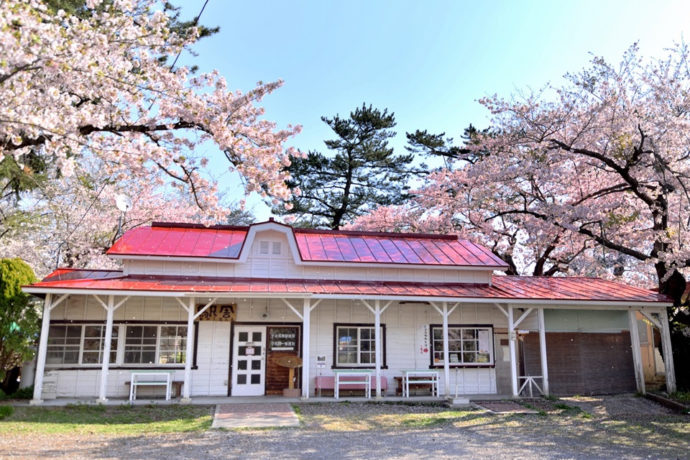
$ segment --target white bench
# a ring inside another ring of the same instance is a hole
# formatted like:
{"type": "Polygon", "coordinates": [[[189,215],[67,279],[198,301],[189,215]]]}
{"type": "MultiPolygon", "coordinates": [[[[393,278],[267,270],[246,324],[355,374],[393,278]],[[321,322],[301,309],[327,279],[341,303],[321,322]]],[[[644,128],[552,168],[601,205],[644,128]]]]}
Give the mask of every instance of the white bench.
{"type": "Polygon", "coordinates": [[[339,400],[339,390],[341,385],[363,385],[363,389],[365,390],[365,396],[370,399],[371,395],[371,383],[372,371],[364,369],[340,369],[338,370],[334,370],[335,377],[334,386],[334,398],[339,400]]]}
{"type": "Polygon", "coordinates": [[[402,370],[403,376],[402,386],[403,396],[409,398],[410,396],[409,389],[410,385],[430,385],[432,392],[432,396],[439,396],[439,375],[438,371],[432,370],[423,370],[411,369],[409,370],[402,370]]]}
{"type": "Polygon", "coordinates": [[[165,386],[166,392],[166,400],[171,400],[172,377],[173,371],[135,371],[131,373],[130,390],[130,398],[129,396],[130,403],[136,399],[137,386],[165,386]]]}

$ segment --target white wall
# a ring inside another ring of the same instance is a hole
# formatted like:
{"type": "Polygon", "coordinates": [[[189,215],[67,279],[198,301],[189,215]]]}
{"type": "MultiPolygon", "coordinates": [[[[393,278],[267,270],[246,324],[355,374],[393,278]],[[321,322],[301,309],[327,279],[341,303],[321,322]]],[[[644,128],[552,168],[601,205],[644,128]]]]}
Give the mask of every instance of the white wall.
{"type": "MultiPolygon", "coordinates": [[[[392,303],[382,316],[382,324],[386,324],[386,360],[388,368],[381,371],[389,380],[388,394],[393,394],[396,388],[393,377],[401,375],[400,369],[428,369],[430,361],[430,352],[423,352],[423,348],[430,349],[429,324],[442,324],[442,318],[432,306],[418,303],[407,304],[392,303]]],[[[510,393],[510,383],[506,347],[501,346],[501,339],[507,339],[505,316],[493,306],[480,304],[460,305],[450,316],[449,324],[482,325],[494,325],[494,368],[451,370],[451,394],[455,393],[455,382],[461,383],[460,393],[474,394],[497,393],[510,393]]],[[[192,371],[192,396],[213,395],[226,396],[229,375],[231,322],[200,321],[197,356],[198,369],[192,371]]],[[[312,378],[310,384],[313,394],[314,378],[318,375],[333,375],[333,323],[374,323],[374,318],[370,311],[358,301],[342,300],[324,300],[312,311],[311,352],[307,360],[312,378]],[[326,369],[316,369],[317,355],[326,355],[326,369]]],[[[173,298],[130,298],[116,313],[115,320],[186,321],[186,313],[173,298]]],[[[238,299],[237,322],[293,323],[302,321],[280,299],[238,299]]],[[[57,397],[97,397],[100,378],[100,368],[54,371],[57,375],[57,397]]],[[[104,321],[106,312],[91,297],[73,296],[55,309],[51,316],[53,320],[104,321]]],[[[123,383],[130,379],[131,370],[111,368],[108,384],[108,397],[127,397],[129,387],[123,383]]],[[[184,369],[175,370],[174,380],[184,380],[184,369]]],[[[302,300],[291,300],[300,312],[302,300]]],[[[140,394],[144,395],[147,390],[142,389],[140,394]]]]}
{"type": "MultiPolygon", "coordinates": [[[[386,327],[386,362],[388,369],[382,370],[382,375],[388,378],[388,394],[394,394],[395,390],[394,376],[401,376],[401,369],[428,369],[430,364],[431,339],[429,335],[429,325],[442,323],[442,316],[431,305],[393,303],[382,315],[381,321],[386,327]],[[422,352],[425,347],[430,352],[422,352]]],[[[487,394],[510,391],[509,363],[504,360],[500,339],[508,336],[504,332],[507,326],[505,316],[493,306],[478,304],[468,304],[457,307],[449,319],[449,324],[490,325],[494,326],[494,352],[495,368],[485,368],[457,370],[451,368],[450,378],[451,394],[455,393],[456,378],[461,385],[460,393],[487,394]]],[[[333,363],[333,323],[374,323],[374,316],[361,302],[343,301],[322,301],[312,313],[311,353],[309,362],[312,381],[310,386],[313,393],[313,378],[320,375],[333,375],[331,367],[333,363]],[[319,355],[326,355],[326,369],[317,369],[315,358],[319,355]]],[[[441,384],[440,393],[444,392],[443,370],[441,367],[441,384]]]]}

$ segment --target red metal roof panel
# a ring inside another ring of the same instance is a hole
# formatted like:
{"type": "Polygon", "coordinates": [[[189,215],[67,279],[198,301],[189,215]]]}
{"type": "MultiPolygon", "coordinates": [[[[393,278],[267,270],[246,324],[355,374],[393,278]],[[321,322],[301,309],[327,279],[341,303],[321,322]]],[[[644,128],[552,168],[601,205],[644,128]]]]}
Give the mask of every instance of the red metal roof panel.
{"type": "MultiPolygon", "coordinates": [[[[301,260],[308,262],[327,262],[372,263],[452,266],[465,266],[483,268],[507,268],[506,264],[487,249],[451,235],[407,234],[372,232],[332,231],[292,228],[301,260]]],[[[125,233],[108,251],[108,255],[129,256],[149,256],[238,259],[250,227],[223,226],[206,227],[191,224],[155,223],[148,227],[139,227],[125,233]]]]}
{"type": "Polygon", "coordinates": [[[241,248],[247,233],[247,230],[210,228],[162,227],[151,226],[153,227],[140,227],[126,232],[106,253],[110,255],[128,255],[215,258],[228,258],[235,259],[239,257],[241,248]]]}

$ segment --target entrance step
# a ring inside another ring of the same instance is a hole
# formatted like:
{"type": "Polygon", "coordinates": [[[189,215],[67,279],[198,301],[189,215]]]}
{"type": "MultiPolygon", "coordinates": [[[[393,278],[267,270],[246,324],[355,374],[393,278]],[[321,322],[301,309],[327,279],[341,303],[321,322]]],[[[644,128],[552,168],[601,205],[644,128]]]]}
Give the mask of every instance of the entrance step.
{"type": "Polygon", "coordinates": [[[239,404],[217,404],[212,427],[213,428],[229,429],[242,428],[292,427],[299,426],[299,420],[290,404],[286,403],[243,403],[239,404]]]}

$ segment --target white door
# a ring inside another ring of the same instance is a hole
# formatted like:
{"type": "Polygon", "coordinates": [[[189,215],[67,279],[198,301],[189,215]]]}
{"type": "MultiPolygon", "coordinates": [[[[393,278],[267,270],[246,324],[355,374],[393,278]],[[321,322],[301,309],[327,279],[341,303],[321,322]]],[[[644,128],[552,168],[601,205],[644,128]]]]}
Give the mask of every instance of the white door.
{"type": "Polygon", "coordinates": [[[233,353],[233,363],[232,396],[259,396],[265,394],[265,388],[266,326],[235,326],[233,353]]]}

